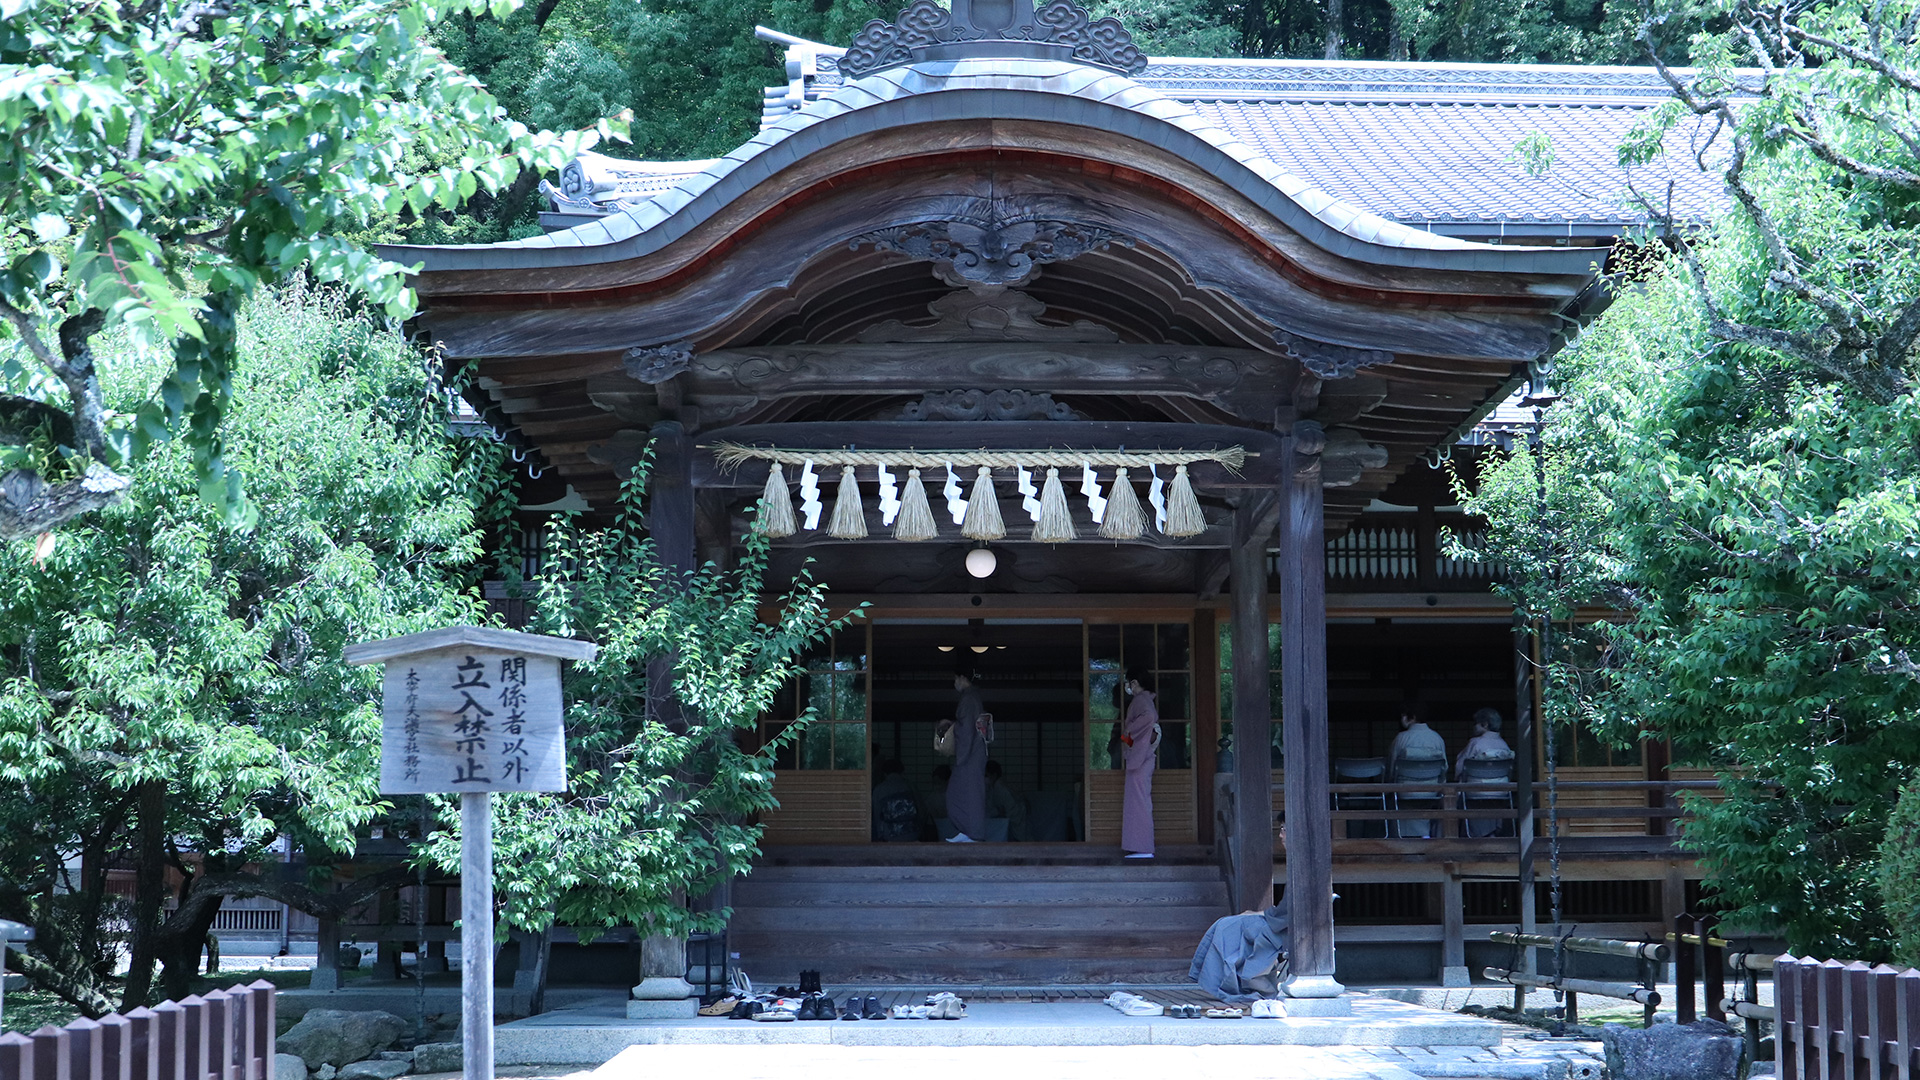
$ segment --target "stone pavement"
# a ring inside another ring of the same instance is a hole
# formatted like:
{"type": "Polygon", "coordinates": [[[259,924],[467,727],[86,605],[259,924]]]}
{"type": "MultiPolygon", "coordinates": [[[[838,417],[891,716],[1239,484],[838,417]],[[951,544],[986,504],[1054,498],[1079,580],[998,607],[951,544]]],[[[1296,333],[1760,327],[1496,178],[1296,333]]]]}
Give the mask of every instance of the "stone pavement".
{"type": "Polygon", "coordinates": [[[661,1076],[712,1076],[735,1080],[790,1080],[819,1077],[835,1080],[970,1080],[1001,1076],[1009,1080],[1194,1080],[1197,1076],[1242,1080],[1415,1080],[1434,1077],[1455,1080],[1595,1080],[1600,1076],[1597,1044],[1546,1043],[1527,1040],[1489,1048],[1383,1048],[1225,1045],[892,1047],[809,1044],[751,1045],[675,1044],[631,1047],[580,1080],[653,1080],[661,1076]]]}
{"type": "Polygon", "coordinates": [[[1220,1045],[1493,1048],[1524,1029],[1490,1020],[1438,1011],[1370,995],[1355,994],[1350,1017],[1221,1020],[1123,1016],[1097,1001],[971,1002],[968,1018],[959,1022],[912,1020],[763,1023],[718,1019],[627,1019],[622,1001],[554,1011],[495,1027],[496,1063],[503,1065],[600,1065],[630,1047],[671,1044],[714,1047],[738,1045],[960,1047],[1014,1046],[1044,1048],[1080,1046],[1126,1047],[1220,1045]]]}

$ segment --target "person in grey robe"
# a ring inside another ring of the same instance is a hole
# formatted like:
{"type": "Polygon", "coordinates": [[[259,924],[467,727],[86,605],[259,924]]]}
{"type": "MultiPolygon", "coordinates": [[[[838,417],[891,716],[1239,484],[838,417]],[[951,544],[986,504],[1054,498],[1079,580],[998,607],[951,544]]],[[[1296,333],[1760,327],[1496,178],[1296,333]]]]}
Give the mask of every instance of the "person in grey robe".
{"type": "Polygon", "coordinates": [[[1278,903],[1262,912],[1250,911],[1216,920],[1203,935],[1191,963],[1188,977],[1222,1002],[1241,1004],[1278,995],[1280,983],[1284,978],[1290,923],[1288,900],[1283,896],[1278,903]]]}
{"type": "Polygon", "coordinates": [[[962,669],[955,673],[954,686],[959,693],[954,720],[955,750],[951,776],[947,788],[947,815],[958,832],[948,842],[974,842],[987,834],[988,823],[986,767],[988,748],[984,735],[979,729],[979,719],[984,710],[981,695],[974,685],[972,672],[962,669]]]}

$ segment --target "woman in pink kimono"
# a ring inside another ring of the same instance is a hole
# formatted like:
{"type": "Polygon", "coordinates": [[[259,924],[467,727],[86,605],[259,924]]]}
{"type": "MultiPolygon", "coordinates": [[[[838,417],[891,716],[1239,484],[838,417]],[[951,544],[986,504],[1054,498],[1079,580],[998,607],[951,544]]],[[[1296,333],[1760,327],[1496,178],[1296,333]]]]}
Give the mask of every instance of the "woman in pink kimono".
{"type": "Polygon", "coordinates": [[[1154,832],[1151,795],[1152,778],[1156,763],[1158,735],[1158,716],[1154,694],[1143,686],[1141,676],[1128,678],[1125,689],[1130,699],[1122,726],[1121,745],[1125,774],[1121,842],[1127,858],[1152,858],[1154,854],[1154,832]]]}

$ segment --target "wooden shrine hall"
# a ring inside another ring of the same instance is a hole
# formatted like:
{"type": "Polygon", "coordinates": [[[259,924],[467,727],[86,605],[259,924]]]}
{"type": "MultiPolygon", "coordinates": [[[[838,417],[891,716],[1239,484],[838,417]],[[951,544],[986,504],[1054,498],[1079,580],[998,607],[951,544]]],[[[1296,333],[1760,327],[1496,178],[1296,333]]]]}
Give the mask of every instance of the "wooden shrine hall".
{"type": "MultiPolygon", "coordinates": [[[[1443,891],[1446,916],[1416,937],[1464,971],[1462,911],[1477,876],[1514,882],[1515,837],[1385,839],[1334,807],[1334,758],[1382,753],[1403,698],[1422,695],[1460,731],[1475,702],[1515,711],[1512,612],[1487,592],[1491,570],[1445,557],[1435,538],[1461,515],[1432,456],[1455,452],[1602,303],[1609,244],[1639,220],[1632,208],[1567,192],[1621,189],[1611,147],[1663,91],[1650,71],[1146,58],[1120,25],[1062,0],[915,0],[894,23],[871,23],[846,49],[783,37],[789,83],[769,89],[760,133],[714,161],[638,162],[584,154],[550,186],[545,235],[490,246],[386,248],[416,272],[421,330],[476,377],[483,419],[537,462],[558,506],[604,512],[641,454],[652,451],[648,528],[672,564],[719,563],[780,504],[773,574],[812,573],[870,616],[821,652],[769,731],[811,702],[819,717],[780,763],[763,864],[734,887],[730,947],[757,978],[789,981],[801,962],[833,977],[1021,984],[1180,976],[1199,933],[1216,915],[1268,905],[1283,884],[1293,916],[1291,995],[1337,998],[1335,891],[1397,882],[1443,891]],[[973,845],[872,843],[869,795],[887,758],[933,800],[931,726],[951,712],[954,653],[973,658],[1003,731],[994,749],[1032,833],[973,845]],[[1166,734],[1154,786],[1157,861],[1124,865],[1117,855],[1120,778],[1111,751],[1121,671],[1152,671],[1166,734]],[[1509,151],[1528,130],[1548,130],[1574,184],[1527,175],[1509,151]]],[[[1662,888],[1683,871],[1655,809],[1631,835],[1573,858],[1647,860],[1662,888]]],[[[1679,176],[1681,206],[1711,204],[1712,180],[1679,176]]],[[[1494,914],[1515,925],[1532,897],[1494,914]]]]}

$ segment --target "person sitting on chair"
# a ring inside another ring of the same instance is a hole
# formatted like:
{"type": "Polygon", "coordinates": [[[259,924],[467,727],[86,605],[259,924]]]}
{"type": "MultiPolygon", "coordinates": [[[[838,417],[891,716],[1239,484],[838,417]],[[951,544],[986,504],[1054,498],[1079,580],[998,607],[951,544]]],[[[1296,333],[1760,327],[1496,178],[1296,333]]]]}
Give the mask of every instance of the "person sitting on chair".
{"type": "Polygon", "coordinates": [[[1473,714],[1473,735],[1456,759],[1455,766],[1456,779],[1462,775],[1466,761],[1478,758],[1513,758],[1513,751],[1500,733],[1504,719],[1498,710],[1491,708],[1481,708],[1473,714]]]}
{"type": "MultiPolygon", "coordinates": [[[[1411,782],[1403,773],[1405,765],[1413,761],[1439,763],[1419,779],[1423,781],[1444,779],[1446,755],[1444,738],[1426,724],[1423,706],[1418,701],[1408,701],[1402,707],[1400,719],[1402,730],[1393,740],[1388,757],[1391,783],[1399,784],[1411,782]]],[[[1428,838],[1432,835],[1433,822],[1426,818],[1396,819],[1392,830],[1400,837],[1428,838]]],[[[1394,797],[1397,805],[1401,799],[1427,799],[1436,796],[1435,792],[1415,793],[1400,792],[1394,797]]]]}
{"type": "Polygon", "coordinates": [[[1424,759],[1445,758],[1445,742],[1443,737],[1426,724],[1424,709],[1420,702],[1410,701],[1403,705],[1399,721],[1402,729],[1392,742],[1388,757],[1390,768],[1397,767],[1402,758],[1424,759]]]}

